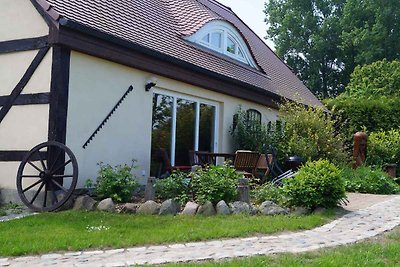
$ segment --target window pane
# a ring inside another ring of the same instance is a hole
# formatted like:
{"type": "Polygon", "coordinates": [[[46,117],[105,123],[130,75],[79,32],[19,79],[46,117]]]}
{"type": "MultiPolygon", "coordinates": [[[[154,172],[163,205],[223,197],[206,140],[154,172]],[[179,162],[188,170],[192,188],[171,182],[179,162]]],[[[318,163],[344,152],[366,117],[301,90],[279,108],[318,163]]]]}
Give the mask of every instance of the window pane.
{"type": "Polygon", "coordinates": [[[235,54],[236,46],[236,45],[232,39],[230,38],[228,38],[227,41],[227,51],[230,53],[235,54]]]}
{"type": "Polygon", "coordinates": [[[215,124],[214,126],[215,118],[215,107],[208,105],[204,104],[200,104],[200,111],[199,134],[199,151],[206,151],[213,152],[214,148],[214,130],[215,124]]]}
{"type": "Polygon", "coordinates": [[[189,150],[194,150],[195,126],[195,102],[177,98],[177,103],[176,139],[175,156],[175,166],[190,166],[189,155],[189,150]]]}
{"type": "Polygon", "coordinates": [[[161,168],[166,168],[160,164],[160,149],[166,150],[168,157],[170,156],[171,146],[172,120],[172,112],[173,98],[171,97],[154,93],[153,96],[153,103],[152,126],[152,144],[151,151],[152,155],[151,160],[151,165],[150,176],[156,176],[165,173],[166,169],[162,170],[161,168]]]}
{"type": "Polygon", "coordinates": [[[202,38],[203,43],[204,42],[209,43],[210,42],[209,38],[210,40],[210,35],[208,34],[206,35],[202,38]]]}
{"type": "Polygon", "coordinates": [[[215,32],[211,34],[211,45],[217,48],[221,48],[222,44],[222,34],[218,32],[215,32]]]}

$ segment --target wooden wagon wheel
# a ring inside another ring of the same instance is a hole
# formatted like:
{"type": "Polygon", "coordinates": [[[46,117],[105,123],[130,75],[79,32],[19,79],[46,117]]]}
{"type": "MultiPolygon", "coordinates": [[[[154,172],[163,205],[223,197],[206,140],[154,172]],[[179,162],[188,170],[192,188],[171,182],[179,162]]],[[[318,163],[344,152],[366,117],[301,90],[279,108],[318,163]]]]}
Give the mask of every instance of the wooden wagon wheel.
{"type": "Polygon", "coordinates": [[[45,211],[53,211],[61,207],[71,196],[77,184],[78,172],[78,166],[76,158],[70,149],[61,143],[51,141],[37,145],[29,152],[21,163],[18,170],[17,177],[17,187],[18,193],[23,203],[32,210],[40,212],[45,211]]]}

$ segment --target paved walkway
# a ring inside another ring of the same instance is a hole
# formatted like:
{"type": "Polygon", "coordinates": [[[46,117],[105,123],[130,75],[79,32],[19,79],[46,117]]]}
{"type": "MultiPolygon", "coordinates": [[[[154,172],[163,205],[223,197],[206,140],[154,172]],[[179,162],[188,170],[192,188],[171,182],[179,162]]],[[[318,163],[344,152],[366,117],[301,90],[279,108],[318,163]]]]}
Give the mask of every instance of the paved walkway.
{"type": "Polygon", "coordinates": [[[281,234],[266,236],[246,238],[240,238],[201,242],[120,249],[113,250],[77,252],[61,254],[49,254],[40,256],[0,259],[0,266],[47,266],[51,265],[64,266],[125,266],[147,264],[161,264],[171,262],[181,262],[205,260],[218,260],[238,257],[273,254],[283,252],[302,252],[352,243],[371,237],[392,229],[400,224],[400,196],[374,197],[355,195],[349,195],[350,205],[346,208],[356,210],[324,226],[302,232],[281,234]],[[373,201],[378,201],[378,203],[370,206],[373,201]]]}

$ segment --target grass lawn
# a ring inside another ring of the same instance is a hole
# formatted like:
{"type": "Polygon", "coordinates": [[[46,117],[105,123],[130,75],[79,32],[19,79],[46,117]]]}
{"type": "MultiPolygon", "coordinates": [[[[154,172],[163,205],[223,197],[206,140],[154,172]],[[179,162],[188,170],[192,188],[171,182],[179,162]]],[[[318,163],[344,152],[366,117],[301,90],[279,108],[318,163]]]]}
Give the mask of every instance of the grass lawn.
{"type": "Polygon", "coordinates": [[[373,267],[378,266],[400,266],[400,227],[390,233],[358,244],[329,249],[325,249],[314,252],[295,254],[280,254],[272,256],[263,256],[246,258],[220,262],[210,262],[195,264],[196,263],[186,264],[170,264],[165,266],[171,267],[174,266],[191,266],[195,267],[218,266],[273,266],[286,266],[291,267],[296,266],[369,266],[373,267]]]}
{"type": "Polygon", "coordinates": [[[242,237],[260,234],[268,234],[285,231],[294,231],[314,228],[327,222],[336,215],[332,210],[321,215],[297,216],[220,216],[211,217],[167,216],[146,216],[102,213],[98,212],[87,212],[68,211],[57,213],[46,213],[17,220],[0,223],[0,256],[13,256],[61,251],[73,251],[85,249],[104,248],[116,248],[143,245],[206,240],[210,239],[234,237],[242,237]]]}

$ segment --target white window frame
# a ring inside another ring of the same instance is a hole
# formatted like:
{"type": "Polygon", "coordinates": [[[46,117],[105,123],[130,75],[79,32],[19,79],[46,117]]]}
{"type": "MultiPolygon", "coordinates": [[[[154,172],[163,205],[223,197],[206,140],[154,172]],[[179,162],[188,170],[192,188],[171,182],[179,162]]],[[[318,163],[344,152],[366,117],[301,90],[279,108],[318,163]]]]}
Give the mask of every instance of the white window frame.
{"type": "Polygon", "coordinates": [[[213,20],[205,25],[195,33],[185,38],[189,41],[194,42],[232,58],[248,65],[252,67],[258,69],[254,59],[252,58],[250,50],[247,46],[245,41],[239,32],[234,26],[227,22],[220,20],[213,20]],[[222,32],[222,48],[217,48],[211,45],[211,34],[215,32],[222,32]],[[236,44],[236,48],[235,55],[227,51],[227,40],[229,36],[236,44]],[[210,38],[208,43],[201,39],[208,34],[210,34],[210,38]],[[239,46],[243,53],[244,59],[238,55],[238,50],[239,46]]]}
{"type": "Polygon", "coordinates": [[[153,90],[153,93],[164,95],[170,97],[172,97],[173,101],[172,111],[171,142],[171,151],[169,151],[170,161],[172,166],[176,165],[175,164],[176,138],[176,127],[177,105],[177,98],[194,102],[196,107],[195,114],[195,122],[194,145],[194,150],[197,151],[199,146],[200,119],[200,105],[205,104],[214,107],[215,111],[214,118],[214,122],[213,143],[213,151],[209,152],[218,152],[219,126],[219,103],[214,101],[209,100],[198,97],[195,97],[155,87],[153,90]]]}

